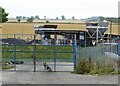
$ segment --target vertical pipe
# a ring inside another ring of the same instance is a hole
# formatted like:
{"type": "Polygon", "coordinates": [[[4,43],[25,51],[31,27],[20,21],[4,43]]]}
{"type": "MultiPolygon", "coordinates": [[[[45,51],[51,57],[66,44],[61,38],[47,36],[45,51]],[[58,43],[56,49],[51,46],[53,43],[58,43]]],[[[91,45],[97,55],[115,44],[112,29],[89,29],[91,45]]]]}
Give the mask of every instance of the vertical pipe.
{"type": "Polygon", "coordinates": [[[70,33],[68,33],[67,36],[67,45],[70,45],[70,33]]]}
{"type": "Polygon", "coordinates": [[[29,40],[32,40],[32,36],[31,34],[31,39],[29,40]]]}
{"type": "Polygon", "coordinates": [[[33,59],[34,71],[32,72],[36,72],[36,34],[34,34],[34,54],[33,59]]]}
{"type": "Polygon", "coordinates": [[[14,71],[16,71],[16,39],[15,41],[16,35],[14,33],[14,71]]]}
{"type": "Polygon", "coordinates": [[[23,39],[23,27],[22,29],[22,41],[23,39]]]}
{"type": "Polygon", "coordinates": [[[85,46],[86,48],[86,43],[87,37],[86,36],[86,32],[84,32],[85,34],[85,40],[84,38],[85,42],[85,46]]]}
{"type": "Polygon", "coordinates": [[[117,49],[117,53],[119,57],[120,55],[120,48],[119,50],[120,46],[120,43],[118,39],[118,41],[117,44],[118,42],[117,49]]]}
{"type": "Polygon", "coordinates": [[[44,35],[45,37],[44,32],[42,32],[41,37],[42,44],[40,45],[45,45],[43,43],[44,37],[44,35]]]}
{"type": "Polygon", "coordinates": [[[54,33],[54,72],[56,72],[56,37],[57,39],[56,33],[54,33]]]}
{"type": "Polygon", "coordinates": [[[8,40],[8,36],[7,34],[7,38],[8,40]]]}
{"type": "Polygon", "coordinates": [[[110,23],[110,53],[112,50],[112,44],[111,46],[112,38],[112,20],[110,23]]]}
{"type": "Polygon", "coordinates": [[[99,38],[98,33],[99,31],[97,26],[96,38],[96,46],[98,46],[98,36],[99,38]]]}
{"type": "Polygon", "coordinates": [[[74,34],[74,72],[76,72],[76,64],[77,62],[76,63],[77,57],[77,47],[76,38],[76,34],[74,34]]]}
{"type": "MultiPolygon", "coordinates": [[[[107,41],[109,44],[109,34],[107,34],[107,41]]],[[[108,31],[108,33],[109,33],[109,32],[108,31]]]]}

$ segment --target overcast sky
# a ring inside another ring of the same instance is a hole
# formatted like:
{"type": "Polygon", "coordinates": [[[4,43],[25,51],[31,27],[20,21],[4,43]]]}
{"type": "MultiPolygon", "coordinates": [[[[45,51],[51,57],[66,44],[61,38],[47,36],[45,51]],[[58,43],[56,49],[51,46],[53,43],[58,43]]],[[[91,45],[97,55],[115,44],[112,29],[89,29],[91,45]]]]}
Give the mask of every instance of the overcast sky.
{"type": "Polygon", "coordinates": [[[4,8],[5,8],[8,13],[9,13],[9,17],[24,16],[32,16],[39,15],[41,19],[42,18],[45,16],[47,16],[47,18],[54,18],[59,17],[60,19],[61,15],[63,15],[67,18],[72,18],[70,17],[75,16],[75,18],[85,18],[89,17],[94,16],[117,17],[118,15],[118,4],[119,0],[0,0],[0,5],[4,8]]]}

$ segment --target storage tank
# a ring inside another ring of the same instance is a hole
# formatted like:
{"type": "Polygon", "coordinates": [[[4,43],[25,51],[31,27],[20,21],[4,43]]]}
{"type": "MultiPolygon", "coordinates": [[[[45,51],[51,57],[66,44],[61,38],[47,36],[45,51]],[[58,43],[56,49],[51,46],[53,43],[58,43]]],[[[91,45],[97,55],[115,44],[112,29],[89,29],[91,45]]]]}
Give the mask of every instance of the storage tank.
{"type": "Polygon", "coordinates": [[[98,37],[102,37],[102,36],[107,29],[108,31],[108,27],[109,23],[108,21],[98,21],[94,22],[90,21],[91,22],[86,22],[86,29],[87,29],[90,36],[92,37],[96,37],[97,35],[98,32],[98,37]]]}

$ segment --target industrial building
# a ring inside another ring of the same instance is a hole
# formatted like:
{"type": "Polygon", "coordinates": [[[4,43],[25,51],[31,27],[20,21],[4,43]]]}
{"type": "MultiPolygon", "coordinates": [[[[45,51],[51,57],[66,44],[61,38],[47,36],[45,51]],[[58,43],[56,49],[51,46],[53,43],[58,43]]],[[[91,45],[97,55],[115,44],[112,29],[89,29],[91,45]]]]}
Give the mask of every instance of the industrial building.
{"type": "Polygon", "coordinates": [[[35,31],[35,34],[39,34],[41,38],[44,42],[43,44],[48,44],[51,42],[52,44],[52,40],[55,33],[57,36],[56,35],[57,43],[58,45],[63,44],[72,44],[73,38],[73,34],[76,34],[77,44],[77,45],[84,46],[91,46],[98,45],[100,43],[111,42],[111,40],[115,38],[119,38],[120,36],[118,35],[108,34],[104,33],[109,29],[110,29],[109,26],[109,22],[107,21],[101,21],[93,22],[89,21],[91,22],[86,22],[86,27],[87,31],[81,30],[63,30],[55,29],[59,26],[57,25],[45,25],[41,26],[39,25],[34,27],[35,31]],[[49,43],[47,43],[48,41],[49,43]],[[45,42],[46,40],[46,43],[45,42]]]}
{"type": "Polygon", "coordinates": [[[39,34],[41,37],[42,41],[45,41],[45,39],[47,43],[43,42],[41,43],[44,44],[50,44],[50,45],[54,43],[51,41],[55,39],[53,38],[56,38],[56,44],[59,45],[72,45],[73,43],[74,38],[74,34],[76,34],[77,44],[78,45],[85,46],[85,37],[86,31],[78,30],[59,30],[55,29],[57,28],[57,25],[46,25],[42,26],[35,26],[35,34],[39,34]],[[52,36],[56,35],[56,37],[54,37],[52,36]]]}

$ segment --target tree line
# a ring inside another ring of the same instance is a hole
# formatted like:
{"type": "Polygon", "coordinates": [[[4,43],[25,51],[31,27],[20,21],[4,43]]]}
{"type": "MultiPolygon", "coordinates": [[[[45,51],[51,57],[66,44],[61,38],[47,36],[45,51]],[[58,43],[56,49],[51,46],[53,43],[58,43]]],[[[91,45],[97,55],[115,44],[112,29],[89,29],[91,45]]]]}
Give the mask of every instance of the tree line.
{"type": "Polygon", "coordinates": [[[16,16],[17,21],[18,21],[20,24],[21,20],[26,20],[26,21],[31,23],[31,21],[32,23],[34,19],[39,19],[40,19],[39,16],[37,16],[34,18],[34,16],[29,17],[21,16],[16,16]]]}
{"type": "MultiPolygon", "coordinates": [[[[34,18],[35,19],[39,20],[40,19],[39,15],[37,15],[35,16],[28,17],[22,16],[16,16],[17,21],[20,22],[22,20],[26,20],[28,22],[33,22],[34,18]]],[[[0,7],[0,22],[3,23],[9,20],[7,19],[9,18],[7,18],[9,14],[9,13],[6,12],[4,8],[0,7]]],[[[105,20],[109,21],[113,23],[120,23],[120,17],[104,17],[100,16],[100,18],[99,16],[100,20],[105,20]]],[[[62,15],[61,18],[63,20],[65,20],[66,19],[64,15],[62,15]]],[[[72,16],[72,20],[75,20],[75,18],[76,17],[72,16]]],[[[44,19],[46,19],[46,16],[44,16],[44,19]]],[[[60,18],[56,17],[57,20],[60,18]]]]}
{"type": "Polygon", "coordinates": [[[100,17],[100,20],[105,20],[109,21],[113,23],[119,23],[119,21],[120,17],[116,18],[118,17],[100,17]]]}

